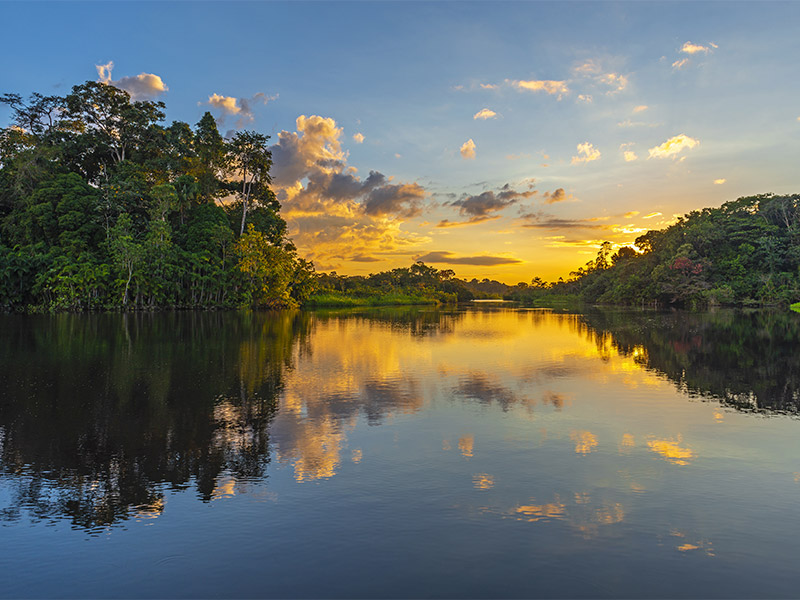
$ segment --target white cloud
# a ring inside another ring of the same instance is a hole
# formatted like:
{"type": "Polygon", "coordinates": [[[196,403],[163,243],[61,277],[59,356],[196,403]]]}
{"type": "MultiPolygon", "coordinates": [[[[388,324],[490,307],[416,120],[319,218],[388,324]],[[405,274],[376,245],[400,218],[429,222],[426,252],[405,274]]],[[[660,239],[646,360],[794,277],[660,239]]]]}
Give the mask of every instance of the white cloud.
{"type": "Polygon", "coordinates": [[[631,162],[637,160],[638,158],[634,151],[626,150],[624,151],[623,152],[624,160],[627,162],[631,162]]]}
{"type": "Polygon", "coordinates": [[[699,141],[683,134],[679,134],[670,138],[660,145],[649,149],[649,158],[661,158],[674,157],[685,149],[691,149],[699,145],[699,141]]]}
{"type": "MultiPolygon", "coordinates": [[[[686,53],[691,55],[699,53],[710,53],[710,47],[694,44],[688,40],[681,48],[680,52],[686,53]]],[[[715,49],[718,46],[714,45],[715,49]]]]}
{"type": "Polygon", "coordinates": [[[592,95],[589,95],[581,94],[578,96],[578,100],[584,102],[588,103],[592,103],[593,99],[592,95]]]}
{"type": "Polygon", "coordinates": [[[480,119],[481,120],[493,119],[497,117],[497,113],[489,108],[483,108],[473,116],[473,119],[476,120],[480,119]]]}
{"type": "Polygon", "coordinates": [[[559,100],[565,95],[569,94],[569,89],[565,81],[547,80],[515,80],[511,81],[507,80],[508,83],[520,90],[543,91],[551,95],[557,95],[559,100]]]}
{"type": "Polygon", "coordinates": [[[354,141],[358,144],[362,144],[364,142],[365,138],[363,134],[361,133],[357,133],[352,136],[354,141]]]}
{"type": "Polygon", "coordinates": [[[96,65],[98,76],[100,82],[128,92],[133,100],[146,100],[154,98],[165,92],[169,89],[160,76],[150,73],[141,73],[135,76],[122,77],[118,80],[112,80],[111,75],[114,63],[110,61],[103,65],[96,65]]]}
{"type": "Polygon", "coordinates": [[[476,146],[473,140],[470,139],[462,145],[460,149],[460,153],[463,158],[469,160],[474,160],[476,157],[476,151],[475,153],[476,146]]]}
{"type": "Polygon", "coordinates": [[[600,150],[596,149],[590,142],[585,142],[577,145],[578,155],[572,157],[571,164],[578,164],[593,161],[599,159],[601,156],[600,150]]]}

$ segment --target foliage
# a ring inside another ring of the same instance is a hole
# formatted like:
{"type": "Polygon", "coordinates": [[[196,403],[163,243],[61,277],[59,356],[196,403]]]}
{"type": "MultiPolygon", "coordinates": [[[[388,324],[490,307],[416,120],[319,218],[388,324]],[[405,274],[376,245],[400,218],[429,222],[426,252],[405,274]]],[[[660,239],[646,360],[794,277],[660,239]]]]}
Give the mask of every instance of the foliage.
{"type": "Polygon", "coordinates": [[[164,127],[164,103],[132,101],[128,93],[105,83],[89,82],[76,86],[64,97],[33,94],[26,100],[18,94],[0,94],[0,102],[12,109],[11,125],[0,130],[0,308],[7,310],[62,310],[143,309],[187,307],[286,306],[304,303],[315,289],[316,277],[312,263],[298,258],[279,213],[280,205],[269,187],[271,159],[266,136],[252,131],[237,132],[229,141],[222,137],[210,112],[194,127],[178,121],[164,127]]]}
{"type": "Polygon", "coordinates": [[[695,307],[711,305],[786,305],[800,297],[800,194],[781,196],[766,194],[741,198],[718,207],[691,212],[666,229],[649,231],[635,240],[636,249],[626,246],[611,254],[611,244],[604,243],[596,259],[573,272],[570,279],[545,286],[532,286],[512,294],[513,298],[529,303],[535,303],[544,297],[570,295],[580,297],[584,302],[637,305],[648,304],[695,307]]]}

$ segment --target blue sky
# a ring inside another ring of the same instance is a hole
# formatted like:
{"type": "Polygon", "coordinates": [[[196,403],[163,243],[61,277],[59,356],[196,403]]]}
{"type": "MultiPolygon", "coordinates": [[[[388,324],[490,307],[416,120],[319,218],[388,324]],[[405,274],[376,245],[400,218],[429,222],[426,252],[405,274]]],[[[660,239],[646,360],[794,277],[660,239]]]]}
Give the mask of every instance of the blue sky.
{"type": "Polygon", "coordinates": [[[223,132],[245,127],[273,136],[276,184],[296,245],[321,269],[360,274],[408,264],[417,258],[467,277],[490,277],[513,283],[538,275],[552,280],[587,262],[604,239],[624,245],[649,228],[660,228],[685,212],[754,193],[796,193],[800,139],[800,3],[734,3],[358,2],[4,3],[0,3],[5,28],[0,92],[66,93],[72,85],[100,77],[96,66],[114,63],[105,81],[130,89],[137,75],[157,76],[160,85],[146,87],[156,79],[140,79],[137,94],[167,102],[167,119],[196,123],[206,110],[213,110],[223,132]]]}

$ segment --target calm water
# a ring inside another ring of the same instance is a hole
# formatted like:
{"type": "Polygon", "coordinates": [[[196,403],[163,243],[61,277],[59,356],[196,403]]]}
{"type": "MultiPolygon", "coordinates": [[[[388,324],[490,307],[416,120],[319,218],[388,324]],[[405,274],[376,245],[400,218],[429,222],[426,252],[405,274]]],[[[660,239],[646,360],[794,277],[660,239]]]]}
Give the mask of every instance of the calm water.
{"type": "Polygon", "coordinates": [[[416,309],[342,313],[104,315],[0,318],[0,596],[18,597],[797,597],[800,586],[797,560],[800,550],[800,315],[759,312],[694,314],[613,311],[578,314],[486,306],[463,310],[416,309]]]}

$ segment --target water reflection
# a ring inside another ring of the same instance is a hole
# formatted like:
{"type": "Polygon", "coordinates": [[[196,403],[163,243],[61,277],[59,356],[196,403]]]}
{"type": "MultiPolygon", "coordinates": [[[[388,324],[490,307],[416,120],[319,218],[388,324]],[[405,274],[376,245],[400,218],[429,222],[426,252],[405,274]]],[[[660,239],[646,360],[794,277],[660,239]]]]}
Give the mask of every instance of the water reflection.
{"type": "Polygon", "coordinates": [[[797,314],[787,311],[752,311],[718,310],[710,313],[605,311],[596,310],[583,315],[584,333],[594,340],[599,351],[607,355],[612,349],[639,366],[665,376],[690,394],[707,399],[714,399],[738,410],[771,413],[797,414],[800,410],[800,362],[796,359],[800,344],[800,321],[797,314]]]}
{"type": "MultiPolygon", "coordinates": [[[[350,446],[350,437],[361,422],[373,427],[420,414],[440,399],[506,414],[520,409],[536,418],[536,411],[569,419],[574,395],[588,393],[573,382],[584,375],[597,392],[614,375],[629,389],[663,386],[665,376],[682,390],[746,411],[797,413],[800,402],[800,365],[796,360],[800,331],[796,314],[724,311],[708,314],[595,311],[584,315],[488,308],[470,311],[399,309],[373,311],[254,314],[195,313],[1,318],[0,379],[0,470],[10,494],[0,516],[6,522],[68,518],[75,526],[90,529],[134,519],[152,519],[164,513],[166,491],[192,489],[203,502],[230,498],[267,477],[271,459],[290,467],[296,483],[320,482],[335,476],[345,463],[361,464],[370,449],[350,446]],[[588,361],[600,360],[604,369],[587,369],[588,361]],[[537,355],[526,355],[535,339],[537,355]]],[[[619,457],[649,454],[652,459],[682,468],[696,463],[700,450],[678,428],[606,434],[586,420],[555,428],[551,442],[569,444],[569,451],[585,462],[605,450],[619,457]]],[[[590,506],[589,493],[571,491],[572,499],[529,500],[509,512],[522,520],[569,519],[581,531],[622,520],[625,512],[619,502],[590,506]]],[[[474,465],[490,445],[473,428],[457,428],[437,436],[443,449],[474,465]]],[[[501,476],[476,465],[470,487],[488,494],[497,490],[501,476]]],[[[630,489],[642,493],[645,485],[632,479],[630,489]]],[[[539,446],[547,442],[547,429],[541,426],[539,446]]],[[[724,422],[724,412],[714,411],[714,422],[724,422]]],[[[699,541],[685,543],[706,549],[699,541]]]]}
{"type": "Polygon", "coordinates": [[[2,519],[14,521],[24,513],[36,520],[67,516],[76,526],[88,528],[107,525],[133,517],[156,516],[164,509],[164,489],[193,487],[204,502],[221,495],[232,480],[265,477],[270,454],[269,425],[276,413],[278,397],[283,388],[284,370],[292,364],[294,351],[308,339],[309,316],[297,312],[274,315],[237,315],[213,313],[185,313],[170,315],[122,315],[3,318],[0,381],[1,467],[12,487],[12,501],[3,510],[2,519]],[[231,478],[226,485],[219,482],[222,473],[231,478]]]}

